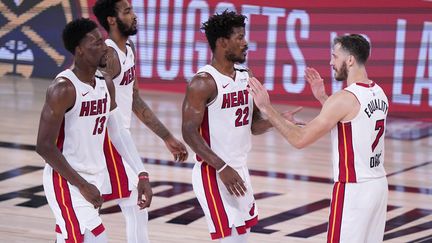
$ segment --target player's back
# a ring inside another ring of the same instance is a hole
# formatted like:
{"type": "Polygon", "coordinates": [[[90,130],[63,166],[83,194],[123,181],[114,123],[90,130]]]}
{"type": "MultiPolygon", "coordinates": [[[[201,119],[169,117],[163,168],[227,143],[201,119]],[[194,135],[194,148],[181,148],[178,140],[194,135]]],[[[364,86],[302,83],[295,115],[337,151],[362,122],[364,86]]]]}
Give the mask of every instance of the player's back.
{"type": "Polygon", "coordinates": [[[98,71],[95,77],[95,88],[81,81],[77,77],[71,70],[67,69],[56,76],[67,78],[74,86],[76,93],[75,103],[73,107],[65,113],[64,118],[57,141],[57,145],[72,168],[86,178],[86,174],[90,176],[104,170],[106,166],[103,151],[103,144],[108,117],[110,110],[110,95],[103,76],[98,71]]]}
{"type": "Polygon", "coordinates": [[[344,89],[355,95],[360,104],[360,109],[355,118],[350,121],[339,122],[332,132],[333,160],[334,180],[341,182],[361,182],[376,178],[380,178],[386,175],[384,168],[384,147],[385,127],[388,110],[388,99],[381,87],[373,82],[371,84],[355,83],[344,89]]]}
{"type": "MultiPolygon", "coordinates": [[[[221,73],[210,65],[206,65],[198,71],[198,73],[205,72],[212,76],[217,87],[217,97],[208,103],[200,129],[201,134],[213,151],[223,160],[232,167],[239,167],[245,165],[247,158],[247,154],[250,150],[251,146],[251,128],[253,108],[253,100],[247,89],[249,75],[248,70],[240,66],[235,65],[236,75],[235,80],[221,73]]],[[[202,161],[198,156],[197,161],[202,161]]]]}

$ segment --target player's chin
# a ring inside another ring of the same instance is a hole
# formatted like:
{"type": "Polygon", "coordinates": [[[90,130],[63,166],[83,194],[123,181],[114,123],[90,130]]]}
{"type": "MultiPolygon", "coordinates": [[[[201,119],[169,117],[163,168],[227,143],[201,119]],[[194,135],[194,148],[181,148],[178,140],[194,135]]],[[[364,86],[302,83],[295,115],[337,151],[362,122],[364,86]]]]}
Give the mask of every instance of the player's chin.
{"type": "Polygon", "coordinates": [[[136,35],[138,31],[137,27],[135,26],[133,26],[130,30],[128,34],[131,36],[136,35]]]}
{"type": "Polygon", "coordinates": [[[238,59],[237,62],[238,63],[242,64],[245,63],[246,59],[246,56],[242,56],[244,57],[238,59]]]}

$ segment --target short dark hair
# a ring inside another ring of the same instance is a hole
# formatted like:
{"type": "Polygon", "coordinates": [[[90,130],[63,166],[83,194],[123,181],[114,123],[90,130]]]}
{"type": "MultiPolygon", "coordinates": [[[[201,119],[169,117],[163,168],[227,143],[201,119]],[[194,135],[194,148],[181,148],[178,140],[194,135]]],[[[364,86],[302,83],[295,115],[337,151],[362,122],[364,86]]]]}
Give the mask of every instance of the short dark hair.
{"type": "Polygon", "coordinates": [[[92,8],[94,14],[97,18],[100,25],[107,31],[109,31],[109,25],[107,19],[107,17],[117,17],[118,15],[116,7],[116,3],[122,0],[97,0],[95,4],[92,8]]]}
{"type": "Polygon", "coordinates": [[[362,35],[356,34],[351,34],[349,35],[339,36],[334,39],[333,44],[333,45],[340,44],[343,49],[348,52],[355,57],[356,60],[361,64],[365,64],[370,54],[370,44],[362,35]]]}
{"type": "Polygon", "coordinates": [[[86,35],[88,33],[92,31],[97,28],[97,24],[93,21],[87,18],[80,18],[72,21],[67,24],[64,29],[62,35],[63,42],[64,46],[67,50],[73,54],[75,54],[75,49],[86,35]]]}
{"type": "Polygon", "coordinates": [[[235,13],[237,12],[231,11],[226,10],[220,14],[216,14],[210,17],[206,23],[205,21],[202,25],[201,30],[204,30],[210,47],[213,52],[216,46],[216,42],[218,38],[229,38],[233,32],[233,28],[238,27],[245,27],[245,22],[246,16],[239,14],[235,13]]]}

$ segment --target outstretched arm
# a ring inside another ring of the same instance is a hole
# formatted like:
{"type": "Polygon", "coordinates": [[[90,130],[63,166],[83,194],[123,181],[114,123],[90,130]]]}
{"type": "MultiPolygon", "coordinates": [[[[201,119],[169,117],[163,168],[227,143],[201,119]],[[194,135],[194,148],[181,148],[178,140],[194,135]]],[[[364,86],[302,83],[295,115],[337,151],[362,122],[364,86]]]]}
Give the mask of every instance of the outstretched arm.
{"type": "Polygon", "coordinates": [[[357,101],[355,97],[350,93],[345,91],[337,93],[326,101],[319,115],[316,117],[304,127],[299,127],[284,118],[271,106],[268,94],[264,87],[253,77],[250,81],[250,92],[254,98],[255,103],[264,114],[266,114],[269,120],[273,125],[284,137],[290,144],[297,148],[302,148],[314,142],[331,130],[334,126],[351,112],[357,101]]]}
{"type": "MultiPolygon", "coordinates": [[[[253,108],[253,114],[251,128],[253,136],[254,135],[258,135],[262,134],[266,132],[271,128],[273,127],[273,126],[269,120],[263,118],[263,117],[260,111],[256,105],[254,103],[253,108]]],[[[294,110],[282,113],[282,116],[286,119],[296,124],[304,124],[301,122],[297,121],[293,116],[303,108],[299,107],[294,110]]],[[[249,73],[249,77],[254,77],[252,72],[249,68],[248,73],[249,73]]]]}
{"type": "Polygon", "coordinates": [[[75,89],[69,80],[62,78],[58,78],[49,86],[46,95],[46,100],[42,110],[39,125],[36,148],[36,152],[43,157],[48,164],[57,172],[70,183],[78,188],[85,199],[91,203],[96,207],[101,207],[103,200],[98,189],[93,185],[89,183],[74,170],[60,151],[56,145],[56,141],[64,119],[65,112],[75,104],[75,89]]]}

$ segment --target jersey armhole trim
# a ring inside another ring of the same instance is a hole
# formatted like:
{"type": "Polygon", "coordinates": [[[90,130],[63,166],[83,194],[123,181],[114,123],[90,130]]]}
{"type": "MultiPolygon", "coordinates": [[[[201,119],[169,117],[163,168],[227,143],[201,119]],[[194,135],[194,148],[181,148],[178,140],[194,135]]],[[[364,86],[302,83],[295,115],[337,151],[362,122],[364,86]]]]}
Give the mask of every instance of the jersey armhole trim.
{"type": "Polygon", "coordinates": [[[60,76],[57,78],[62,78],[66,80],[71,83],[72,86],[75,91],[75,98],[74,105],[70,107],[65,111],[64,116],[65,116],[71,112],[76,110],[78,108],[76,108],[78,103],[77,100],[79,96],[78,96],[79,94],[77,88],[76,89],[75,85],[68,77],[64,76],[60,76]]]}
{"type": "Polygon", "coordinates": [[[211,76],[212,79],[215,84],[216,88],[216,92],[217,92],[216,96],[213,98],[215,99],[213,99],[206,104],[206,107],[208,107],[212,105],[217,99],[218,98],[219,90],[218,86],[214,78],[210,73],[205,71],[200,71],[202,72],[198,72],[197,74],[204,73],[206,73],[211,76]]]}
{"type": "Polygon", "coordinates": [[[344,121],[338,121],[343,124],[345,123],[352,122],[353,122],[358,119],[358,118],[360,115],[362,106],[361,105],[360,101],[357,96],[356,94],[349,90],[345,89],[343,90],[346,91],[352,94],[356,99],[359,105],[359,109],[357,113],[352,119],[344,121]]]}

